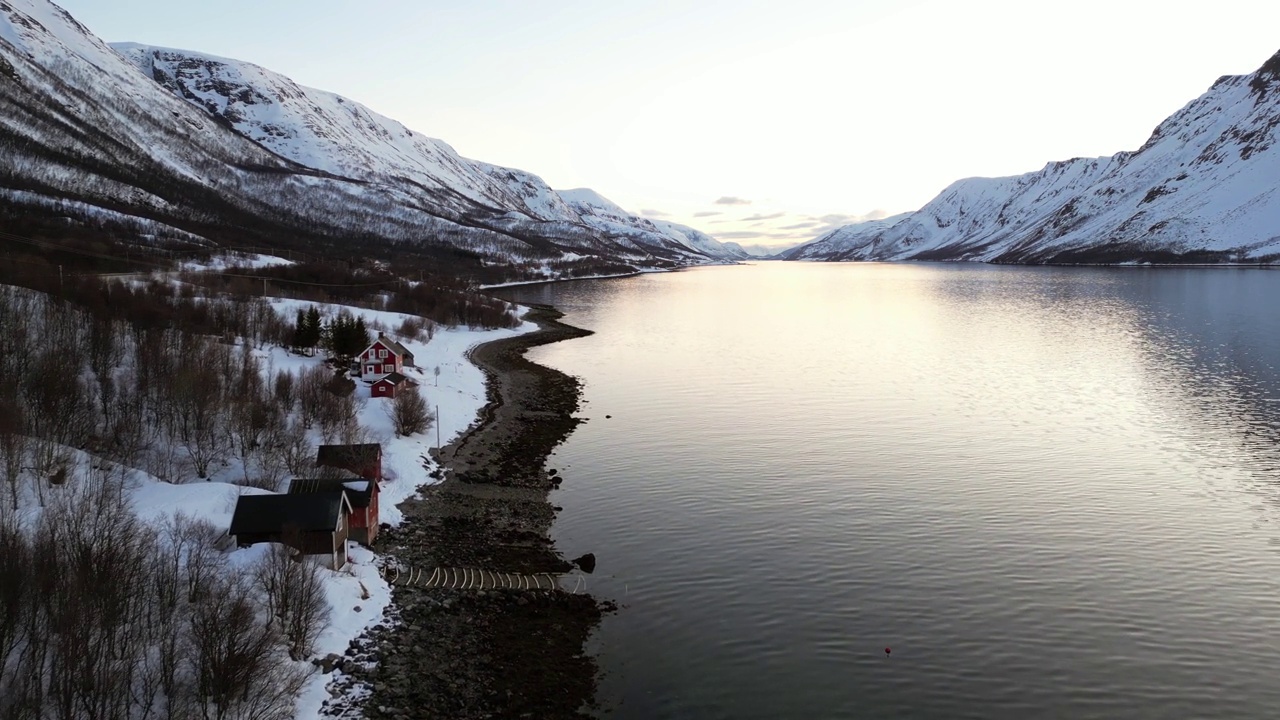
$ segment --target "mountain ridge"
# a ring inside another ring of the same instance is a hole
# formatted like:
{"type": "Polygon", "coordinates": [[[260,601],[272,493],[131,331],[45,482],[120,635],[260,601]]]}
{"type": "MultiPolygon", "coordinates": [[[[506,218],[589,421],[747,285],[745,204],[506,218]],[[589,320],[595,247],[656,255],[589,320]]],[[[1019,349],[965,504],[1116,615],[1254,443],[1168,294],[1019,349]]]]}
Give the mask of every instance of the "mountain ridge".
{"type": "Polygon", "coordinates": [[[937,260],[1034,263],[1273,262],[1280,258],[1280,193],[1273,178],[1280,177],[1280,55],[1279,51],[1252,74],[1223,76],[1201,95],[1161,122],[1140,148],[1106,157],[1049,162],[1039,171],[999,178],[967,178],[954,182],[921,209],[884,220],[844,226],[780,254],[786,260],[937,260]]]}
{"type": "Polygon", "coordinates": [[[525,267],[595,258],[600,265],[671,266],[733,259],[733,251],[717,246],[690,247],[683,235],[636,223],[612,223],[579,214],[534,174],[462,158],[445,142],[429,138],[344,97],[307,87],[251,63],[130,43],[108,46],[62,9],[45,0],[0,0],[0,148],[9,162],[0,171],[0,210],[12,217],[43,217],[54,226],[65,217],[87,229],[106,222],[105,232],[204,244],[293,242],[298,249],[309,247],[395,252],[417,247],[441,257],[468,258],[473,267],[525,267]]]}

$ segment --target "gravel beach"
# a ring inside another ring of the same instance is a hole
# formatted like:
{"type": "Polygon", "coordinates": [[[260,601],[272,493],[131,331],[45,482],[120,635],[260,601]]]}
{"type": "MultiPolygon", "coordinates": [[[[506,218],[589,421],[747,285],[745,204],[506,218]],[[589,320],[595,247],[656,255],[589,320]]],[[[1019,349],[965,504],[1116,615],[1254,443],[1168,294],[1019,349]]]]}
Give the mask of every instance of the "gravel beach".
{"type": "MultiPolygon", "coordinates": [[[[327,710],[338,715],[377,718],[582,718],[593,707],[597,667],[584,650],[589,635],[613,604],[588,595],[546,591],[424,589],[396,587],[390,616],[396,621],[377,627],[352,645],[334,688],[365,688],[363,702],[335,701],[327,710]]],[[[558,321],[562,314],[550,307],[534,307],[526,317],[541,327],[536,332],[483,344],[472,350],[471,359],[486,373],[488,399],[476,424],[440,453],[443,481],[423,489],[421,498],[404,503],[405,523],[380,535],[378,549],[406,566],[476,568],[512,573],[565,573],[574,569],[555,549],[549,535],[556,511],[547,496],[562,480],[544,465],[549,454],[579,424],[580,381],[527,360],[523,352],[532,347],[591,334],[558,321]]]]}

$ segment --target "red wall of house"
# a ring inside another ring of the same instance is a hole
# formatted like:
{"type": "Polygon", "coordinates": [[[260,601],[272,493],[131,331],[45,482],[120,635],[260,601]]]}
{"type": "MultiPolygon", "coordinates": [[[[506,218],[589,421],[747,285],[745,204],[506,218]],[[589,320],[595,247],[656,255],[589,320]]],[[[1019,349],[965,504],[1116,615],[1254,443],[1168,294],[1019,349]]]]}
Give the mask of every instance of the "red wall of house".
{"type": "Polygon", "coordinates": [[[356,509],[350,516],[351,526],[353,527],[366,528],[370,526],[370,509],[356,509]]]}
{"type": "Polygon", "coordinates": [[[367,364],[371,363],[378,366],[377,372],[385,372],[384,365],[393,365],[397,373],[403,369],[402,361],[402,357],[396,354],[392,349],[382,345],[380,342],[375,342],[366,352],[361,355],[361,359],[362,363],[367,364]],[[387,350],[387,358],[377,357],[378,350],[387,350]]]}

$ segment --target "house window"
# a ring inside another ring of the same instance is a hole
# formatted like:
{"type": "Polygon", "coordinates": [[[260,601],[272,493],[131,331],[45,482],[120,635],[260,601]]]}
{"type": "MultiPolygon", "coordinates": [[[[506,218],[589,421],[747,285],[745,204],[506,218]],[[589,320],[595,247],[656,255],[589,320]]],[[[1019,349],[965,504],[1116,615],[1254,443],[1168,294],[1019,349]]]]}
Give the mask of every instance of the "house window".
{"type": "Polygon", "coordinates": [[[381,358],[385,358],[387,357],[388,351],[384,349],[380,349],[379,351],[378,349],[378,357],[381,358]]]}
{"type": "Polygon", "coordinates": [[[394,371],[394,365],[387,364],[389,365],[383,365],[383,372],[388,373],[390,373],[394,371]]]}
{"type": "Polygon", "coordinates": [[[374,365],[368,365],[367,368],[367,373],[371,374],[377,371],[374,369],[377,367],[374,365]]]}

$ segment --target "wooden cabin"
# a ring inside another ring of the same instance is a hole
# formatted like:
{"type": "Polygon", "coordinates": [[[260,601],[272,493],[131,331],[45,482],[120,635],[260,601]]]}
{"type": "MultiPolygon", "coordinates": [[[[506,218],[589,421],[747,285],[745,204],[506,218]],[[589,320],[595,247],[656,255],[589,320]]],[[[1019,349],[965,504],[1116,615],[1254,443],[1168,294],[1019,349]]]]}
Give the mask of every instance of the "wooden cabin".
{"type": "Polygon", "coordinates": [[[342,569],[348,561],[346,544],[352,507],[345,490],[298,494],[243,495],[238,498],[229,531],[240,547],[266,542],[284,543],[305,555],[324,557],[327,565],[335,569],[342,569]]]}
{"type": "Polygon", "coordinates": [[[349,538],[370,547],[376,538],[379,527],[379,487],[377,481],[361,478],[326,478],[322,479],[295,479],[291,481],[288,491],[290,495],[344,491],[351,506],[349,525],[349,538]]]}

